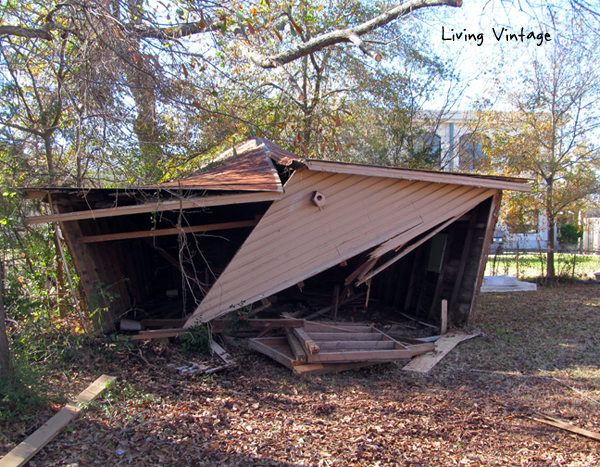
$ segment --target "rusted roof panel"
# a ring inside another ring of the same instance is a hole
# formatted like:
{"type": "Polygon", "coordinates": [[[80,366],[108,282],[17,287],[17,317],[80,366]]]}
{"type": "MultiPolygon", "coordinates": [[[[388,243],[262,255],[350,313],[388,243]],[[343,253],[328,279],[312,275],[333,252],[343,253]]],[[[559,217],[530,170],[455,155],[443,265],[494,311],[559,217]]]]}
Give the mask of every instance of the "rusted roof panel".
{"type": "Polygon", "coordinates": [[[224,162],[219,166],[213,169],[201,172],[180,180],[161,184],[160,187],[217,190],[258,191],[274,191],[279,192],[283,191],[279,176],[264,146],[257,144],[257,140],[251,140],[236,146],[235,156],[232,149],[219,156],[218,160],[224,162]]]}

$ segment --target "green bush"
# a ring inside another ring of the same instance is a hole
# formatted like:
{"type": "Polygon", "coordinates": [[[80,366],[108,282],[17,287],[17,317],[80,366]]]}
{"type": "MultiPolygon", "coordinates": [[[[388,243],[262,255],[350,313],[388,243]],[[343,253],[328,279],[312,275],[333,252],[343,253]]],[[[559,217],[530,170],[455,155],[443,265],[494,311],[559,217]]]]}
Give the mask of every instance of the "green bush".
{"type": "Polygon", "coordinates": [[[579,240],[579,239],[583,237],[583,230],[579,227],[573,224],[568,223],[560,226],[559,232],[558,239],[561,244],[568,245],[577,245],[579,240]]]}

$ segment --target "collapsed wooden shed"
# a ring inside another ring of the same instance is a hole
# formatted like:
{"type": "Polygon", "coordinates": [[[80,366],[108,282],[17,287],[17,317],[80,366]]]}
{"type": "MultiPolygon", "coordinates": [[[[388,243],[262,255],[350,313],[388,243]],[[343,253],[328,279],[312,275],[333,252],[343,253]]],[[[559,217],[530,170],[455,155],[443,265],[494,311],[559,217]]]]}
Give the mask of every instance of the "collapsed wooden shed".
{"type": "Polygon", "coordinates": [[[186,318],[185,328],[211,320],[239,308],[291,290],[301,283],[305,290],[337,291],[340,299],[364,289],[370,297],[395,308],[430,321],[438,319],[441,299],[449,300],[448,324],[460,327],[472,319],[503,190],[530,191],[527,182],[521,179],[400,169],[299,158],[263,138],[253,138],[222,154],[209,168],[180,181],[149,187],[118,189],[87,189],[49,188],[25,190],[28,197],[46,199],[52,206],[54,214],[30,219],[30,223],[59,222],[90,307],[99,310],[103,328],[108,331],[123,317],[144,313],[151,316],[186,318]]]}

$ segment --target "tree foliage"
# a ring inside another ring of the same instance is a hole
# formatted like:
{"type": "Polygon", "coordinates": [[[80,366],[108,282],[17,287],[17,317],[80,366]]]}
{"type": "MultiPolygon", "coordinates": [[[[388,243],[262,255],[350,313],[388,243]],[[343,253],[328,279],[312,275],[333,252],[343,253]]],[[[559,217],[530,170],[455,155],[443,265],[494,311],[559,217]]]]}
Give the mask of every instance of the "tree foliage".
{"type": "MultiPolygon", "coordinates": [[[[486,123],[493,136],[487,149],[495,171],[532,178],[532,194],[527,201],[530,207],[546,215],[548,230],[548,247],[547,276],[555,277],[554,260],[555,228],[557,219],[562,212],[588,196],[597,192],[600,186],[598,149],[594,144],[593,136],[600,124],[600,116],[597,110],[599,99],[597,63],[594,50],[586,50],[574,47],[555,47],[542,59],[534,59],[531,71],[526,76],[519,91],[506,93],[514,109],[510,112],[488,113],[485,117],[486,123]]],[[[523,199],[514,197],[517,202],[523,204],[523,199]]]]}

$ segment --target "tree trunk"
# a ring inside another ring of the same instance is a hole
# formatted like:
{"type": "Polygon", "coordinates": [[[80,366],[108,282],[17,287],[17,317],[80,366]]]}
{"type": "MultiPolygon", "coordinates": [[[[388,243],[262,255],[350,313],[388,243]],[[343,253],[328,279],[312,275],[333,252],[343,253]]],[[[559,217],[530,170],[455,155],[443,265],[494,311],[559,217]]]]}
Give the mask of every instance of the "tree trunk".
{"type": "Polygon", "coordinates": [[[8,339],[6,332],[6,318],[3,299],[4,289],[4,285],[3,264],[0,258],[0,382],[7,382],[11,380],[13,375],[12,370],[10,353],[8,339]]]}
{"type": "Polygon", "coordinates": [[[546,269],[546,274],[547,278],[553,279],[555,276],[555,265],[554,261],[555,243],[555,219],[551,214],[547,214],[548,230],[547,260],[546,269]]]}

